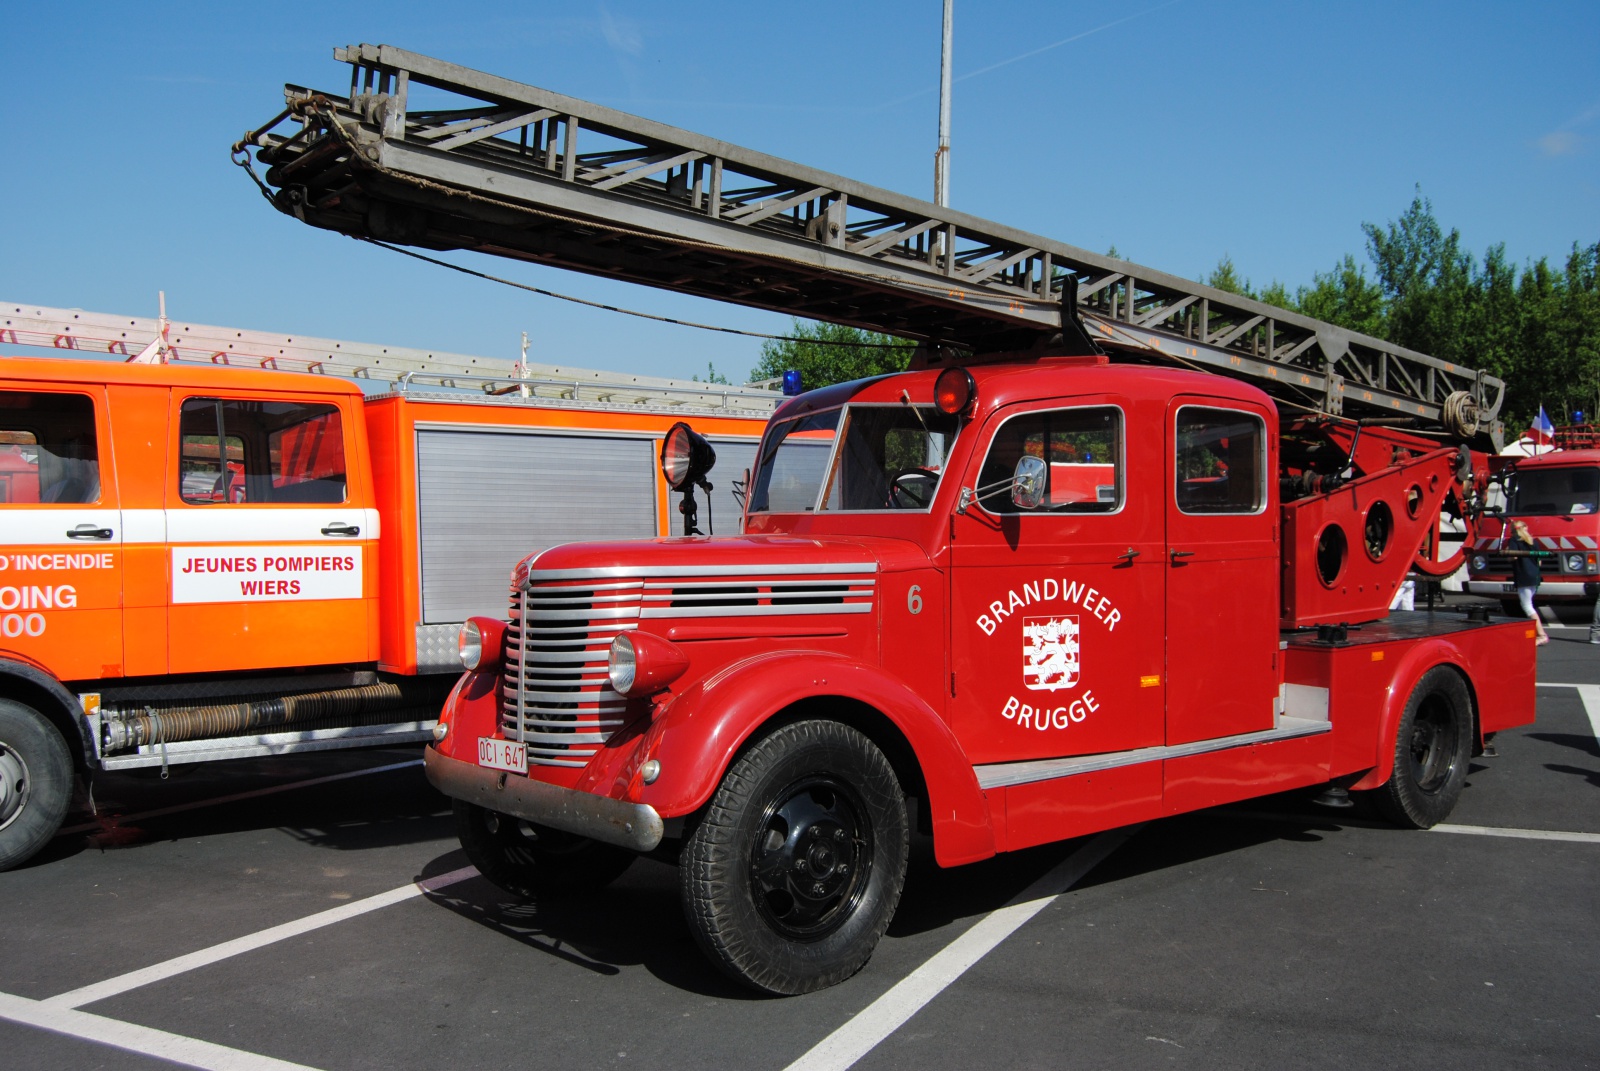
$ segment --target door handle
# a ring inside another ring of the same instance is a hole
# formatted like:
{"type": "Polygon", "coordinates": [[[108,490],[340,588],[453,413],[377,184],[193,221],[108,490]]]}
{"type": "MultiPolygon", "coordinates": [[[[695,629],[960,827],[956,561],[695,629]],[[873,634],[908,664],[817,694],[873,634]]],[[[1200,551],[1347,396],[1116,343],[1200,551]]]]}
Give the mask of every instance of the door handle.
{"type": "Polygon", "coordinates": [[[1140,553],[1136,548],[1129,547],[1127,551],[1117,556],[1117,560],[1122,563],[1131,565],[1133,561],[1140,553]]]}
{"type": "Polygon", "coordinates": [[[1178,564],[1181,559],[1193,556],[1195,552],[1172,549],[1169,551],[1170,559],[1173,564],[1178,564]]]}
{"type": "Polygon", "coordinates": [[[321,533],[325,536],[355,537],[360,535],[360,527],[349,525],[340,522],[333,522],[321,529],[321,533]]]}
{"type": "Polygon", "coordinates": [[[69,539],[79,539],[110,540],[113,536],[113,529],[106,527],[98,527],[92,524],[84,523],[76,526],[65,533],[69,539]]]}

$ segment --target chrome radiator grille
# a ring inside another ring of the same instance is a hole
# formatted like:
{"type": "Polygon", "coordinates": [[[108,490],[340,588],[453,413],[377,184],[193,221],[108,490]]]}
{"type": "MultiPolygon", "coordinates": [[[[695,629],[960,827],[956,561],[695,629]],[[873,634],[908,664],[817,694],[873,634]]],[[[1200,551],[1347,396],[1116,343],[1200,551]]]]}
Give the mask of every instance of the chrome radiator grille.
{"type": "Polygon", "coordinates": [[[524,591],[513,591],[505,643],[505,673],[501,707],[501,727],[505,738],[526,742],[529,764],[582,767],[622,724],[627,700],[610,688],[607,672],[608,649],[616,634],[637,627],[643,584],[641,580],[584,580],[529,584],[524,591]]]}

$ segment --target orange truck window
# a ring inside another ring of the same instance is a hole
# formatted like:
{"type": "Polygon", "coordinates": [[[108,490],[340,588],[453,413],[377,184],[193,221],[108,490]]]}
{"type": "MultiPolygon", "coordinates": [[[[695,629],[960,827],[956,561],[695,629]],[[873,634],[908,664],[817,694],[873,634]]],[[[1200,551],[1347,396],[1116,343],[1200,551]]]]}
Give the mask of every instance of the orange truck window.
{"type": "Polygon", "coordinates": [[[341,415],[337,407],[320,403],[211,398],[188,398],[181,409],[180,495],[190,504],[230,503],[239,504],[281,503],[314,504],[343,503],[346,498],[346,472],[341,415]]]}
{"type": "Polygon", "coordinates": [[[80,394],[44,392],[0,391],[0,503],[91,503],[100,499],[98,451],[92,399],[80,394]]]}

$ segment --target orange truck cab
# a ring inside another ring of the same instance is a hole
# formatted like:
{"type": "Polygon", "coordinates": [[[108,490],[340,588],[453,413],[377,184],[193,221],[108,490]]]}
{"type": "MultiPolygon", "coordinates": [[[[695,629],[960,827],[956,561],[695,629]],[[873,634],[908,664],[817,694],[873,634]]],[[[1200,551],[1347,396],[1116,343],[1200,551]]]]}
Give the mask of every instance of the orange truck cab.
{"type": "MultiPolygon", "coordinates": [[[[593,406],[521,396],[396,393],[365,396],[356,383],[328,376],[198,365],[0,358],[0,870],[26,859],[54,835],[68,808],[74,781],[104,770],[424,740],[460,667],[456,646],[461,621],[504,605],[506,574],[529,543],[660,534],[669,523],[665,489],[656,476],[656,453],[677,412],[646,406],[593,406]]],[[[752,458],[763,415],[700,414],[735,467],[752,458]]],[[[725,488],[715,519],[736,524],[738,506],[725,488]]]]}

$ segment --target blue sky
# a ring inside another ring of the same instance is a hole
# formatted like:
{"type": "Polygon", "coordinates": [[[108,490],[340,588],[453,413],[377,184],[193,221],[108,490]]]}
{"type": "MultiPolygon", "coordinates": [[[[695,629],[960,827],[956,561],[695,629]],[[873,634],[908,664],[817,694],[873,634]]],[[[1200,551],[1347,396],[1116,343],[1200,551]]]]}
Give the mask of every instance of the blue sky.
{"type": "MultiPolygon", "coordinates": [[[[663,121],[905,193],[930,197],[936,128],[940,0],[802,4],[582,2],[453,4],[18,4],[0,47],[0,300],[152,316],[161,289],[176,319],[510,357],[526,329],[534,360],[662,375],[704,374],[708,361],[738,382],[757,358],[758,342],[621,317],[479,282],[305,226],[270,210],[228,159],[228,144],[281,108],[283,82],[343,89],[349,69],[330,58],[335,44],[389,43],[663,121]]],[[[1192,278],[1207,274],[1225,253],[1252,282],[1300,284],[1362,246],[1360,223],[1397,218],[1418,185],[1475,254],[1498,241],[1518,263],[1600,240],[1600,3],[1229,0],[1152,0],[1109,7],[1070,0],[956,0],[952,205],[968,212],[1192,278]]],[[[463,263],[594,300],[759,331],[783,331],[786,318],[563,272],[461,255],[463,263]]]]}

